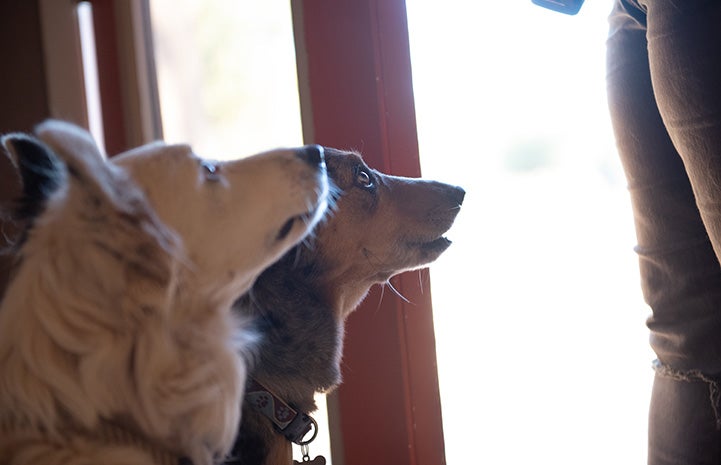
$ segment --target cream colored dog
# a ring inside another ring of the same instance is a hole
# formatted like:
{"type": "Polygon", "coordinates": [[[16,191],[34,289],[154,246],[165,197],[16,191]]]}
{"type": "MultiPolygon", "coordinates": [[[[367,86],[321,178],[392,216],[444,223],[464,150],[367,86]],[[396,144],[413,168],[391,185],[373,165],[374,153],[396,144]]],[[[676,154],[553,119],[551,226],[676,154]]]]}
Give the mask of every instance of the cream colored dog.
{"type": "Polygon", "coordinates": [[[188,146],[156,144],[145,146],[106,162],[88,133],[70,124],[50,120],[37,128],[35,137],[12,133],[1,140],[22,177],[24,194],[16,212],[28,226],[17,247],[17,265],[0,307],[0,464],[94,465],[178,463],[182,458],[203,465],[222,459],[232,445],[239,421],[246,370],[242,355],[249,339],[229,312],[233,300],[248,290],[259,273],[304,237],[325,212],[328,187],[321,147],[274,151],[231,162],[215,163],[196,157],[188,146]]]}

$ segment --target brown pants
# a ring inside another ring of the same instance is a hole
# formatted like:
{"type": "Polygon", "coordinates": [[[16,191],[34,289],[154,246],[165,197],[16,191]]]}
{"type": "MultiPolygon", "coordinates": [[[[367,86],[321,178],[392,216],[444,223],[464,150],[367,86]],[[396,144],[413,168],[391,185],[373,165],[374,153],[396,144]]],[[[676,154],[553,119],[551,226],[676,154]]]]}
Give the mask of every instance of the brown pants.
{"type": "Polygon", "coordinates": [[[649,464],[721,464],[721,439],[716,379],[721,372],[721,178],[721,1],[699,0],[616,0],[609,21],[607,76],[609,104],[619,151],[627,178],[635,219],[643,294],[653,313],[648,321],[651,345],[659,359],[651,403],[649,435],[649,464]]]}

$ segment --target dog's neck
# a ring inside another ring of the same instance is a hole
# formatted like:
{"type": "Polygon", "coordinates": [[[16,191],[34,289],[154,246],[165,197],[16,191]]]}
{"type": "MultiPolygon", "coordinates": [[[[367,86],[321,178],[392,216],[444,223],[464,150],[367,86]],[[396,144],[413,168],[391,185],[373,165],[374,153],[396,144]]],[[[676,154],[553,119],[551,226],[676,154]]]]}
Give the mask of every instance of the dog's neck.
{"type": "MultiPolygon", "coordinates": [[[[354,310],[373,284],[370,280],[361,284],[349,285],[347,275],[340,273],[319,273],[315,266],[281,261],[264,272],[259,278],[250,292],[236,303],[235,310],[242,316],[253,320],[262,340],[256,352],[250,375],[295,409],[309,414],[316,410],[314,396],[316,392],[329,392],[341,382],[340,363],[342,352],[345,318],[354,310]]],[[[276,464],[268,458],[282,451],[290,452],[289,442],[274,430],[269,420],[253,409],[244,406],[239,447],[243,465],[276,464]]]]}
{"type": "Polygon", "coordinates": [[[328,302],[332,302],[331,306],[334,310],[336,316],[339,320],[344,322],[349,315],[357,308],[367,295],[370,289],[377,282],[372,280],[367,280],[361,283],[351,281],[341,278],[333,280],[329,280],[325,286],[323,286],[326,291],[326,298],[328,302]]]}
{"type": "Polygon", "coordinates": [[[256,284],[251,293],[240,301],[238,307],[243,315],[252,318],[261,336],[261,340],[250,375],[285,401],[301,411],[310,412],[317,409],[313,398],[315,392],[327,392],[340,382],[339,362],[342,348],[343,324],[336,317],[333,307],[306,281],[295,276],[291,277],[282,272],[264,275],[256,284]]]}

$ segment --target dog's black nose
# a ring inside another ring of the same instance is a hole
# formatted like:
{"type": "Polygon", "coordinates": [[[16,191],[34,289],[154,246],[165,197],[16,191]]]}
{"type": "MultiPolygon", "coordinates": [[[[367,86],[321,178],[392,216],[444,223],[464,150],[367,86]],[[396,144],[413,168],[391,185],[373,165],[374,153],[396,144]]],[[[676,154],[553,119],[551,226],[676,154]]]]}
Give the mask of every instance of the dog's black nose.
{"type": "Polygon", "coordinates": [[[310,164],[314,166],[321,165],[324,161],[324,151],[323,147],[319,145],[314,144],[312,145],[307,145],[298,149],[296,154],[305,161],[310,164]]]}
{"type": "Polygon", "coordinates": [[[455,186],[453,190],[453,194],[452,195],[454,199],[458,204],[458,205],[462,205],[465,195],[465,190],[459,186],[455,186]]]}
{"type": "Polygon", "coordinates": [[[458,198],[458,205],[461,205],[466,197],[466,190],[459,186],[456,186],[456,190],[458,198]]]}
{"type": "Polygon", "coordinates": [[[444,196],[447,201],[452,205],[460,207],[463,203],[466,193],[464,189],[458,186],[451,185],[445,184],[440,184],[443,186],[444,196]]]}

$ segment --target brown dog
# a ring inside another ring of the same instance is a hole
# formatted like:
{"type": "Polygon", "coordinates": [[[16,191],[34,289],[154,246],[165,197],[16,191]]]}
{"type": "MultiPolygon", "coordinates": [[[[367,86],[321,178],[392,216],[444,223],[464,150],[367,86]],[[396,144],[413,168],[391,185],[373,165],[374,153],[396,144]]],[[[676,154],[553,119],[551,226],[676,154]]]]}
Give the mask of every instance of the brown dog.
{"type": "Polygon", "coordinates": [[[314,393],[330,391],[341,382],[340,366],[345,319],[363,299],[373,284],[386,282],[394,275],[404,271],[419,268],[435,260],[451,243],[442,235],[451,227],[466,194],[461,188],[433,181],[389,176],[369,168],[358,154],[325,148],[328,175],[339,191],[335,213],[317,228],[315,241],[294,248],[260,276],[249,294],[236,303],[235,311],[256,321],[261,340],[251,377],[254,384],[248,386],[248,391],[261,390],[260,398],[246,397],[240,434],[230,463],[246,465],[288,465],[291,461],[290,432],[276,426],[252,404],[274,402],[265,389],[299,412],[315,411],[314,393]]]}

